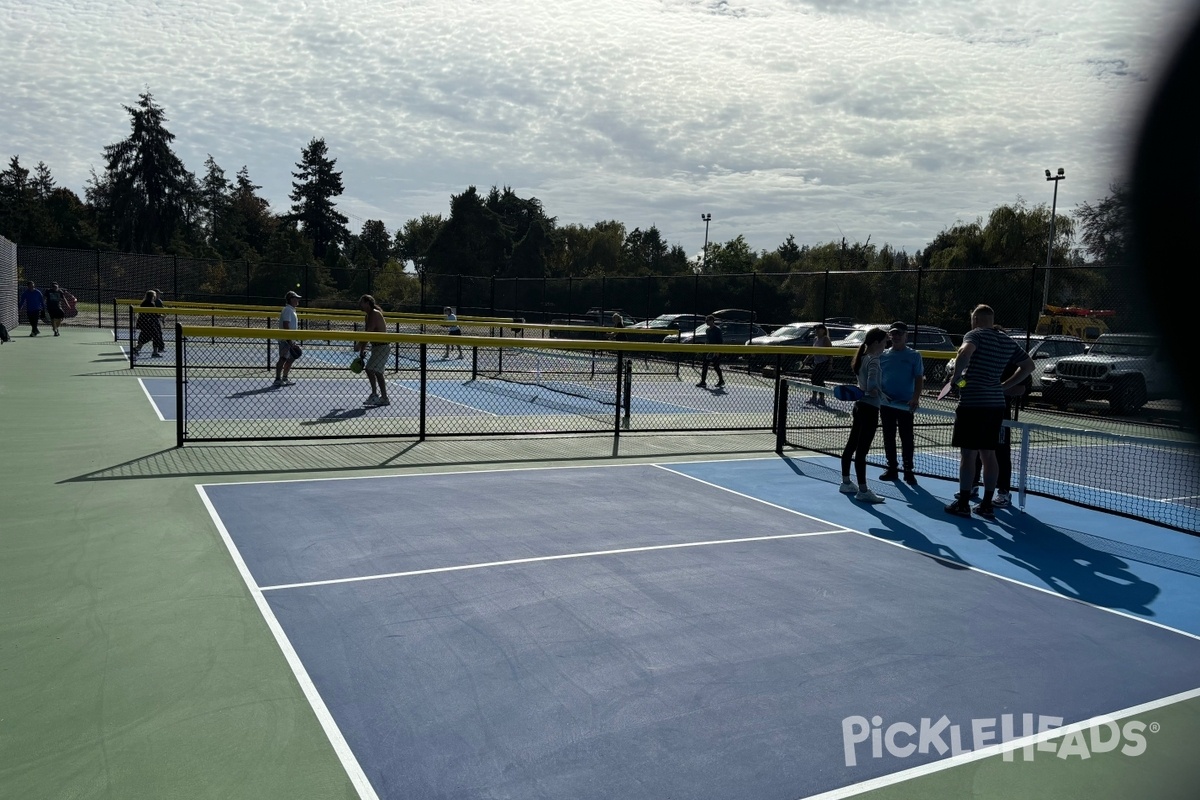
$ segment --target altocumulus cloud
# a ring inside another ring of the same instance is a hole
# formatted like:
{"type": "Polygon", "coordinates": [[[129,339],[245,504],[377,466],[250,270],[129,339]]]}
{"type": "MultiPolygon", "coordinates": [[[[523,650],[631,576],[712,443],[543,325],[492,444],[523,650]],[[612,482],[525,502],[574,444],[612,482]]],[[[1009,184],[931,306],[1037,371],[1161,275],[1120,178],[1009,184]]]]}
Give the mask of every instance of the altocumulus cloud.
{"type": "Polygon", "coordinates": [[[789,233],[805,244],[850,237],[915,251],[956,220],[971,220],[1021,196],[1041,202],[1043,168],[1065,166],[1070,176],[1059,197],[1063,209],[1102,197],[1121,171],[1131,132],[1171,36],[1189,7],[1178,0],[1023,0],[985,4],[946,0],[742,0],[633,0],[540,2],[476,0],[213,0],[164,4],[149,0],[0,0],[5,45],[0,51],[6,113],[0,115],[0,141],[27,166],[45,160],[61,184],[81,191],[104,146],[127,135],[126,105],[148,86],[167,112],[180,156],[196,171],[210,152],[230,175],[244,164],[278,211],[286,207],[293,165],[310,137],[323,137],[346,174],[342,208],[356,220],[382,218],[392,229],[423,213],[446,213],[450,196],[468,186],[507,185],[542,202],[563,223],[617,219],[631,228],[657,225],[667,240],[697,252],[702,239],[701,211],[714,214],[711,238],[721,242],[742,233],[755,249],[774,249],[789,233]]]}

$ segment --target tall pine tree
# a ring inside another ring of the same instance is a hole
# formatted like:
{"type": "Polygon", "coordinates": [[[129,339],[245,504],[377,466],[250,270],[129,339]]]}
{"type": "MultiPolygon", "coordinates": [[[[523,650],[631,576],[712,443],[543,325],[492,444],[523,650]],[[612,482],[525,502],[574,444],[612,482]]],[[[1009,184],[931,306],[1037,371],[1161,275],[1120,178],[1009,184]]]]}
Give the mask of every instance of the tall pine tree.
{"type": "Polygon", "coordinates": [[[342,173],[334,170],[336,159],[330,159],[324,139],[313,138],[302,151],[302,159],[296,166],[298,171],[292,173],[295,179],[290,197],[293,204],[287,219],[299,223],[304,234],[312,242],[313,252],[318,259],[324,259],[332,246],[347,241],[349,237],[348,218],[336,210],[334,199],[343,193],[342,173]]]}
{"type": "Polygon", "coordinates": [[[148,91],[140,95],[136,106],[124,106],[131,119],[131,132],[128,138],[104,148],[106,171],[100,180],[106,205],[98,211],[103,234],[111,236],[121,250],[136,252],[163,252],[168,250],[177,236],[191,236],[189,225],[196,201],[196,179],[170,147],[175,136],[165,128],[166,116],[148,91]]]}

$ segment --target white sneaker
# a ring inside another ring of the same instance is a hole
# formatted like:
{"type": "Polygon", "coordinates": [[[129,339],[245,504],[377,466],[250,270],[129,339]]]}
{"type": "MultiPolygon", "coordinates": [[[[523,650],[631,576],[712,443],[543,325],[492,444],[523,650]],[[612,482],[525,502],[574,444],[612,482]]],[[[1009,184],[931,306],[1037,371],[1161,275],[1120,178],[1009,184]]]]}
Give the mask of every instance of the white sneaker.
{"type": "Polygon", "coordinates": [[[856,494],[858,491],[858,487],[854,483],[847,479],[844,479],[839,487],[839,491],[844,494],[856,494]]]}
{"type": "Polygon", "coordinates": [[[1011,507],[1011,495],[1007,492],[997,492],[994,497],[992,503],[996,507],[1011,507]]]}
{"type": "Polygon", "coordinates": [[[868,488],[861,488],[855,495],[855,500],[868,503],[876,504],[885,502],[885,498],[878,495],[868,488]]]}

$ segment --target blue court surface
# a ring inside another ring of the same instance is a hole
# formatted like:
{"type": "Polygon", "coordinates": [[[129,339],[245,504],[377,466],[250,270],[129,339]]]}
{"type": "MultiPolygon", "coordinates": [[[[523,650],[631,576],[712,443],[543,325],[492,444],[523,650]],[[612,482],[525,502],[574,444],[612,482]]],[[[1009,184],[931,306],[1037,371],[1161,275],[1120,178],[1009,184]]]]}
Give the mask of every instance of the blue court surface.
{"type": "Polygon", "coordinates": [[[787,798],[844,796],[868,780],[900,780],[911,767],[954,764],[967,751],[1035,732],[1023,720],[1055,719],[1062,726],[1195,695],[1200,684],[1200,539],[1034,497],[1026,514],[1003,510],[995,522],[950,518],[940,510],[952,487],[932,479],[918,489],[888,487],[890,502],[876,507],[857,504],[820,476],[834,461],[768,458],[738,461],[479,472],[203,486],[199,488],[236,562],[363,797],[649,798],[787,798]],[[911,724],[911,748],[873,755],[866,720],[911,724]],[[1006,717],[990,739],[971,740],[972,722],[1006,717]],[[914,732],[944,717],[948,726],[921,737],[914,732]]]}

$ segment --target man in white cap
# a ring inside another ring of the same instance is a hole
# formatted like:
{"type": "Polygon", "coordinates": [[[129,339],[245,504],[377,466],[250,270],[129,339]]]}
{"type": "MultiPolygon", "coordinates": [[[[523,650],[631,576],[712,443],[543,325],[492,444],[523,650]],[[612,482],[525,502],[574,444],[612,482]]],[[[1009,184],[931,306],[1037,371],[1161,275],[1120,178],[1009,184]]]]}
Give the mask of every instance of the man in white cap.
{"type": "MultiPolygon", "coordinates": [[[[295,384],[288,378],[293,359],[292,350],[294,343],[291,339],[279,339],[278,344],[278,358],[274,383],[275,387],[289,386],[295,384]]],[[[285,296],[285,304],[281,311],[279,319],[279,329],[284,330],[298,330],[298,318],[296,308],[301,298],[295,291],[288,291],[285,296]]]]}

